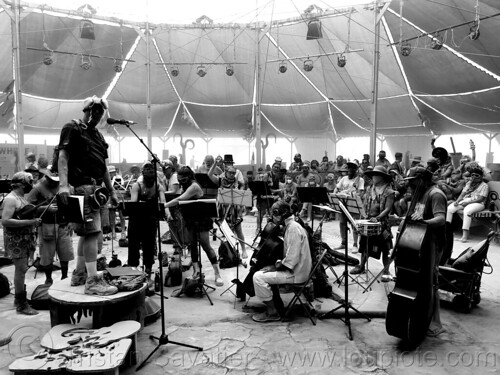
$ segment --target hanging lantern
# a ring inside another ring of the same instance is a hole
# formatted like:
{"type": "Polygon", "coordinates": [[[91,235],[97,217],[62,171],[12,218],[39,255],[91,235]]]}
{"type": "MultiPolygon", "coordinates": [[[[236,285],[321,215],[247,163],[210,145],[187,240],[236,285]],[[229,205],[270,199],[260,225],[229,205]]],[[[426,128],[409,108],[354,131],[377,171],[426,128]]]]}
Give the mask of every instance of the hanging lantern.
{"type": "Polygon", "coordinates": [[[93,64],[89,56],[83,56],[82,54],[81,58],[81,62],[80,67],[84,70],[88,70],[91,68],[93,64]]]}
{"type": "Polygon", "coordinates": [[[312,71],[314,66],[313,65],[313,61],[310,59],[308,59],[304,61],[303,68],[306,72],[308,72],[312,71]]]}
{"type": "Polygon", "coordinates": [[[113,68],[116,73],[118,73],[122,72],[122,60],[114,60],[114,63],[113,68]]]}
{"type": "Polygon", "coordinates": [[[200,77],[204,77],[207,73],[205,66],[201,65],[199,67],[198,65],[197,71],[197,75],[200,77]]]}
{"type": "Polygon", "coordinates": [[[279,72],[281,73],[285,73],[287,70],[287,65],[285,61],[282,61],[279,66],[279,72]]]}
{"type": "Polygon", "coordinates": [[[410,55],[412,49],[410,43],[406,42],[407,43],[402,43],[400,47],[401,54],[406,57],[410,55]]]}
{"type": "Polygon", "coordinates": [[[345,67],[346,63],[346,56],[342,54],[340,54],[337,58],[337,65],[342,68],[345,67]]]}
{"type": "Polygon", "coordinates": [[[473,24],[471,25],[468,37],[472,40],[477,40],[480,36],[479,25],[477,22],[473,22],[473,24]]]}

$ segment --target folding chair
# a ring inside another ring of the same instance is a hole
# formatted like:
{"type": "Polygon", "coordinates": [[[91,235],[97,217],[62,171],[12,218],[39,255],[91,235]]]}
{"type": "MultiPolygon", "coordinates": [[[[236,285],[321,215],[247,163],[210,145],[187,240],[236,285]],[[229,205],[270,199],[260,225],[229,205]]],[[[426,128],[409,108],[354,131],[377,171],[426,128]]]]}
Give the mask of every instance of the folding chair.
{"type": "Polygon", "coordinates": [[[279,286],[291,287],[294,294],[292,299],[287,306],[282,318],[282,322],[285,321],[290,311],[294,306],[298,302],[300,302],[302,308],[311,321],[313,325],[316,325],[317,318],[316,313],[310,302],[307,297],[306,292],[309,288],[312,282],[312,279],[317,269],[322,263],[323,259],[326,254],[328,250],[326,248],[321,254],[316,263],[312,269],[306,281],[302,283],[280,284],[279,286]],[[301,296],[304,296],[305,301],[302,301],[301,296]]]}

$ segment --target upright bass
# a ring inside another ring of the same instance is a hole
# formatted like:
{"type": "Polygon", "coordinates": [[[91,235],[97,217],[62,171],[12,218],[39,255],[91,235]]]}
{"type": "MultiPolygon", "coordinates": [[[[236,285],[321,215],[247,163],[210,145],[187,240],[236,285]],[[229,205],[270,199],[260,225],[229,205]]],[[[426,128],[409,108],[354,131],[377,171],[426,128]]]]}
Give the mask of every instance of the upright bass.
{"type": "Polygon", "coordinates": [[[420,180],[414,194],[405,218],[401,225],[391,259],[395,260],[396,278],[395,287],[388,297],[388,304],[386,316],[386,330],[388,334],[402,339],[410,343],[416,344],[423,340],[432,318],[433,308],[433,268],[435,255],[430,244],[430,237],[429,229],[425,223],[412,221],[410,217],[415,208],[418,198],[422,195],[424,188],[424,182],[420,180]]]}

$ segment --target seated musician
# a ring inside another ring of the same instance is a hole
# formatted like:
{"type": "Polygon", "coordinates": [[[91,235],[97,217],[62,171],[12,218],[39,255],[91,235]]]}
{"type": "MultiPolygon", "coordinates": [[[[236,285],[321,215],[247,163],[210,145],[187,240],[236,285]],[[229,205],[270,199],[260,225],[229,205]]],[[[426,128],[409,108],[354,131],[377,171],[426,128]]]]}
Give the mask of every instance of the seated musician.
{"type": "Polygon", "coordinates": [[[68,275],[68,262],[74,259],[74,255],[71,226],[65,218],[57,214],[56,200],[52,200],[58,192],[59,186],[59,177],[47,171],[42,179],[41,178],[27,196],[27,201],[34,205],[39,205],[36,216],[42,218],[42,224],[38,229],[40,260],[40,264],[46,276],[45,284],[52,284],[52,273],[54,257],[57,252],[61,267],[61,279],[66,279],[68,275]]]}
{"type": "MultiPolygon", "coordinates": [[[[392,247],[392,233],[387,219],[393,207],[395,192],[391,187],[391,176],[387,172],[386,168],[380,165],[376,165],[372,171],[366,171],[364,174],[372,178],[373,183],[366,191],[364,203],[364,209],[371,222],[376,223],[380,223],[382,231],[380,235],[367,237],[362,235],[360,241],[361,263],[351,270],[349,274],[357,274],[364,273],[367,260],[371,252],[375,252],[375,248],[382,253],[382,260],[385,268],[389,263],[389,252],[392,247]]],[[[390,281],[391,277],[389,271],[385,269],[382,281],[390,281]]]]}
{"type": "Polygon", "coordinates": [[[275,224],[284,226],[284,256],[282,260],[278,260],[276,264],[265,267],[254,274],[253,281],[256,296],[262,299],[267,308],[265,312],[253,315],[252,319],[257,322],[279,321],[281,318],[275,305],[272,298],[273,294],[271,289],[271,285],[298,283],[302,283],[306,281],[312,268],[312,261],[307,232],[299,223],[295,221],[290,205],[283,201],[278,201],[272,205],[272,219],[275,224]]]}
{"type": "MultiPolygon", "coordinates": [[[[224,283],[220,275],[220,271],[216,253],[210,244],[209,233],[213,226],[212,218],[208,217],[203,217],[195,221],[191,220],[185,220],[186,225],[186,229],[188,233],[189,248],[193,266],[193,278],[199,278],[201,273],[200,269],[198,249],[198,241],[205,252],[209,260],[213,267],[215,276],[215,286],[222,286],[224,283]]],[[[169,201],[165,206],[167,208],[166,213],[168,222],[172,220],[172,215],[169,208],[179,205],[180,201],[196,200],[202,198],[204,193],[200,185],[196,182],[194,173],[190,167],[186,166],[182,166],[178,171],[178,180],[182,190],[180,196],[169,201]]]]}
{"type": "MultiPolygon", "coordinates": [[[[242,258],[247,258],[248,256],[246,251],[245,238],[241,226],[244,207],[233,204],[221,204],[220,207],[219,218],[225,218],[230,227],[234,230],[237,236],[241,240],[240,244],[242,252],[242,258]]],[[[236,169],[231,165],[227,166],[225,171],[219,176],[214,176],[215,164],[212,164],[210,170],[208,171],[208,175],[211,180],[221,188],[242,190],[244,186],[236,177],[236,169]]]]}
{"type": "MultiPolygon", "coordinates": [[[[158,219],[154,215],[148,216],[138,216],[132,215],[129,217],[128,236],[128,266],[136,267],[139,266],[140,254],[140,250],[142,247],[143,259],[143,264],[149,280],[151,275],[154,258],[157,248],[156,242],[157,230],[156,222],[158,219]]],[[[154,165],[148,161],[142,165],[142,177],[132,186],[130,202],[144,202],[156,205],[157,203],[154,165]]],[[[165,192],[163,184],[159,183],[158,188],[160,203],[165,203],[165,192]]]]}

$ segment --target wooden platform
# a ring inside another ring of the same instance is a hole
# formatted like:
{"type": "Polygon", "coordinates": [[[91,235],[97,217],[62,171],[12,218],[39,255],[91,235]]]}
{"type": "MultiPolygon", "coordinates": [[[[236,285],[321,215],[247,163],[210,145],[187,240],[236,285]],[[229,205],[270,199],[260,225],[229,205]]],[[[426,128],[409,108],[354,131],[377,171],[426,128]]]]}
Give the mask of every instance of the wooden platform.
{"type": "Polygon", "coordinates": [[[92,328],[99,328],[112,325],[117,322],[127,320],[134,320],[140,323],[142,328],[144,326],[145,310],[145,301],[147,285],[145,282],[140,289],[129,292],[120,292],[110,296],[84,295],[84,285],[74,287],[70,286],[70,278],[57,281],[49,288],[51,326],[68,323],[76,322],[83,315],[92,315],[92,328]]]}

